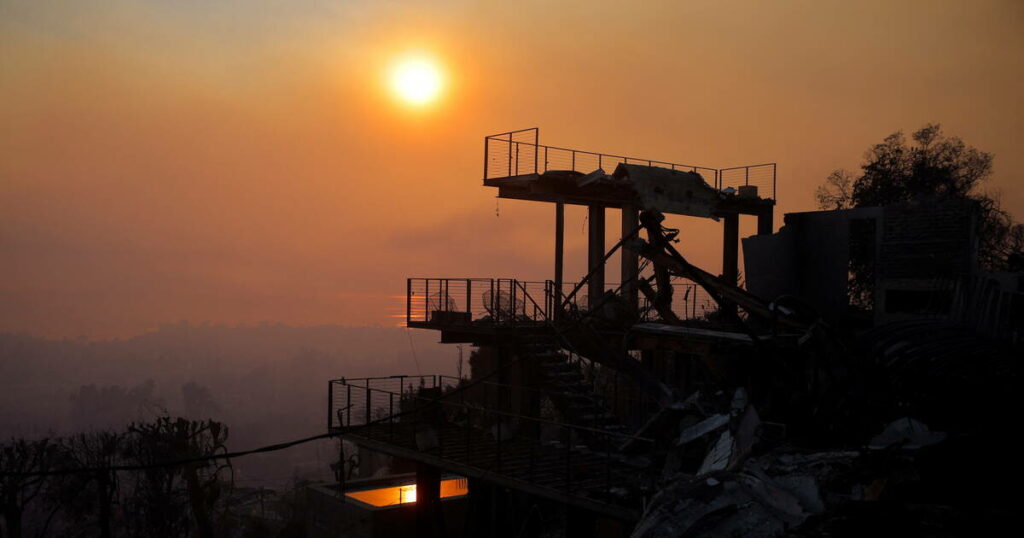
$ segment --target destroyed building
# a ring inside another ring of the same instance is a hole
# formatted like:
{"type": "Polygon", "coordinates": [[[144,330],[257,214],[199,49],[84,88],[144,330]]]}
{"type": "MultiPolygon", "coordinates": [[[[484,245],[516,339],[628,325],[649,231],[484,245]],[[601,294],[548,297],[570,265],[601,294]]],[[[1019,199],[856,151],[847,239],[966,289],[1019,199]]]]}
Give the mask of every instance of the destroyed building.
{"type": "Polygon", "coordinates": [[[554,205],[554,270],[551,279],[413,277],[407,280],[406,325],[438,332],[441,342],[474,345],[468,377],[397,374],[381,378],[340,378],[329,382],[327,428],[344,440],[337,483],[310,488],[312,536],[373,536],[404,533],[425,536],[737,536],[844,535],[835,529],[870,528],[885,519],[903,525],[964,525],[969,508],[937,508],[960,502],[962,495],[937,500],[924,493],[980,483],[970,475],[945,465],[945,458],[973,456],[995,417],[971,420],[1013,385],[1022,324],[1022,276],[985,273],[977,268],[975,210],[968,206],[911,205],[785,215],[783,228],[774,234],[776,167],[773,163],[718,169],[541,145],[537,128],[485,137],[483,183],[500,197],[554,205]],[[675,246],[679,231],[664,226],[664,214],[713,219],[722,226],[722,272],[716,276],[690,263],[675,246]],[[587,206],[588,272],[570,281],[564,274],[565,204],[587,206]],[[757,235],[743,239],[746,285],[739,285],[739,217],[756,218],[757,235]],[[607,209],[621,210],[621,235],[612,242],[605,237],[607,209]],[[606,266],[617,254],[622,282],[606,282],[606,266]],[[939,466],[951,473],[941,487],[931,483],[939,466]]]}

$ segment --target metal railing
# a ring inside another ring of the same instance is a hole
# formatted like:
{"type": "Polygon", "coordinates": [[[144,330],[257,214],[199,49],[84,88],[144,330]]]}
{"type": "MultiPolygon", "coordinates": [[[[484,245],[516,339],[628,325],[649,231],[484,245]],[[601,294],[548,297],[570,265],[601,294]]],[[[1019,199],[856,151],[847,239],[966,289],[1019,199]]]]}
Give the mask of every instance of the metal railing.
{"type": "Polygon", "coordinates": [[[479,322],[508,325],[527,323],[541,323],[548,319],[553,309],[551,281],[535,282],[501,278],[408,278],[407,283],[406,322],[453,324],[479,322]]]}
{"type": "Polygon", "coordinates": [[[390,416],[398,412],[403,398],[413,396],[425,389],[450,389],[458,385],[461,380],[455,376],[437,375],[395,375],[391,376],[348,378],[343,378],[329,381],[328,400],[328,429],[344,426],[361,425],[386,416],[390,416]],[[363,396],[372,396],[373,391],[377,391],[378,399],[357,398],[353,400],[351,390],[353,386],[363,387],[366,391],[363,396]],[[383,400],[383,394],[397,395],[397,399],[390,396],[383,400]]]}
{"type": "Polygon", "coordinates": [[[702,166],[544,145],[539,144],[539,128],[530,128],[484,136],[484,180],[532,174],[542,174],[549,171],[572,171],[584,174],[600,169],[610,174],[619,163],[655,166],[675,170],[699,173],[704,181],[718,190],[733,187],[757,185],[760,197],[776,200],[776,163],[768,163],[719,169],[702,166]]]}
{"type": "MultiPolygon", "coordinates": [[[[654,440],[632,435],[512,413],[487,405],[495,399],[480,398],[464,388],[455,391],[457,378],[445,376],[397,376],[389,378],[332,379],[329,385],[329,429],[346,431],[427,454],[480,470],[482,474],[495,472],[542,487],[568,493],[601,491],[610,498],[613,488],[636,487],[649,493],[652,477],[642,476],[624,464],[614,451],[628,441],[653,450],[654,440]],[[412,379],[423,383],[423,387],[409,391],[401,388],[412,379]],[[385,385],[398,386],[398,391],[376,387],[385,385]],[[429,389],[440,389],[431,394],[429,389]]],[[[487,384],[475,384],[467,388],[487,391],[487,384]]],[[[637,500],[625,497],[627,505],[637,500]]]]}
{"type": "MultiPolygon", "coordinates": [[[[574,282],[563,282],[560,291],[553,281],[525,281],[501,278],[408,278],[407,283],[406,310],[406,322],[445,325],[471,324],[515,325],[520,324],[539,324],[554,318],[554,313],[576,286],[574,282]]],[[[701,319],[717,309],[717,304],[704,289],[689,280],[677,279],[673,284],[672,308],[680,319],[701,319]]],[[[581,292],[571,297],[566,306],[570,314],[588,311],[588,294],[581,292]]],[[[646,298],[640,297],[640,314],[643,321],[656,321],[659,315],[651,308],[646,298]]],[[[621,286],[617,283],[605,283],[605,291],[616,291],[621,286]]]]}
{"type": "Polygon", "coordinates": [[[718,177],[716,188],[720,190],[730,187],[737,188],[741,186],[756,186],[760,197],[773,200],[777,200],[777,190],[776,163],[765,163],[761,164],[741,166],[721,169],[718,170],[718,177]]]}

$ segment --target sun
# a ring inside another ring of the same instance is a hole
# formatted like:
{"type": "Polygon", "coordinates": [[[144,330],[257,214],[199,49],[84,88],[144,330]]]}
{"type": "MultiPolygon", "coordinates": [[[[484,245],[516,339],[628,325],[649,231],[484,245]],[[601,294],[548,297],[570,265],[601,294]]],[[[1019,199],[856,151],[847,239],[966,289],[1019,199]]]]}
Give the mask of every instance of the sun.
{"type": "Polygon", "coordinates": [[[397,61],[392,70],[390,81],[392,90],[398,98],[408,104],[419,106],[433,102],[438,98],[444,85],[444,80],[441,70],[436,61],[424,56],[410,56],[397,61]]]}

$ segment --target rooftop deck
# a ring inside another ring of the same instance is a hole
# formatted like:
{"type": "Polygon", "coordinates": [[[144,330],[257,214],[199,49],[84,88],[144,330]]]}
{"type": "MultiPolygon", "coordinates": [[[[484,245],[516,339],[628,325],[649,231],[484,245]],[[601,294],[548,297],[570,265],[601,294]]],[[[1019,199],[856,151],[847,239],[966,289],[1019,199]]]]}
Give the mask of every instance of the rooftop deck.
{"type": "Polygon", "coordinates": [[[566,203],[589,204],[595,203],[611,207],[619,206],[631,197],[628,185],[599,184],[591,174],[599,170],[611,175],[622,165],[650,167],[672,173],[682,182],[688,177],[696,177],[708,187],[709,191],[722,194],[727,205],[739,206],[750,205],[750,197],[746,195],[738,201],[729,199],[739,196],[739,187],[756,187],[757,194],[752,199],[774,203],[776,196],[776,163],[766,163],[725,168],[718,168],[545,145],[539,144],[539,128],[532,128],[485,136],[483,181],[485,185],[509,190],[498,194],[503,197],[543,201],[562,201],[566,203]],[[520,192],[525,186],[538,183],[542,186],[529,193],[520,192]],[[566,188],[566,179],[575,179],[574,185],[580,189],[566,188]]]}

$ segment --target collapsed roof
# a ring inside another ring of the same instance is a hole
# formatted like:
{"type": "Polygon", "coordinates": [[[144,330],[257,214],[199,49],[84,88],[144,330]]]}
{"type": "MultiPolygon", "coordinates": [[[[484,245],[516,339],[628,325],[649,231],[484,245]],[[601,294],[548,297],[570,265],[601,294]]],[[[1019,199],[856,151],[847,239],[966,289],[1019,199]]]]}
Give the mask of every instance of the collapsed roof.
{"type": "Polygon", "coordinates": [[[756,187],[742,187],[738,191],[732,188],[719,190],[708,183],[700,173],[655,166],[620,163],[610,175],[600,168],[586,174],[571,170],[549,170],[542,173],[485,179],[485,186],[499,187],[499,197],[524,200],[612,207],[631,205],[638,209],[658,210],[663,213],[717,219],[722,215],[740,213],[757,213],[763,206],[775,204],[773,200],[758,197],[756,187]]]}

